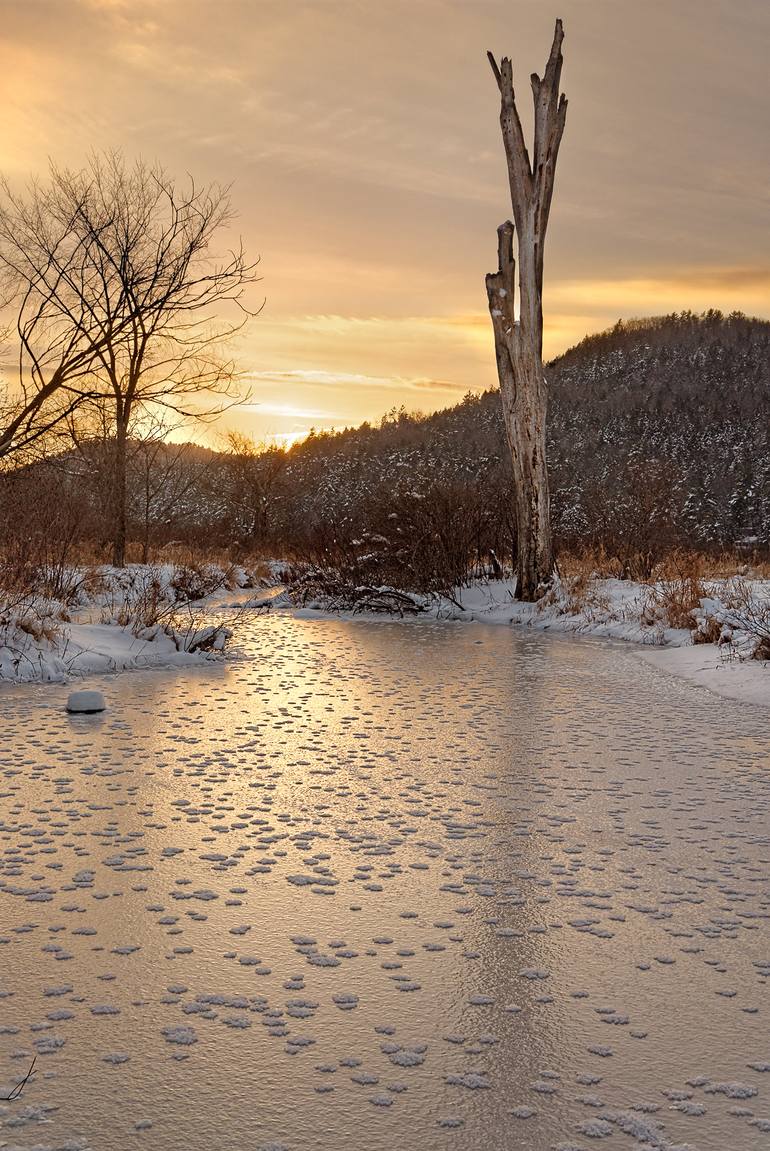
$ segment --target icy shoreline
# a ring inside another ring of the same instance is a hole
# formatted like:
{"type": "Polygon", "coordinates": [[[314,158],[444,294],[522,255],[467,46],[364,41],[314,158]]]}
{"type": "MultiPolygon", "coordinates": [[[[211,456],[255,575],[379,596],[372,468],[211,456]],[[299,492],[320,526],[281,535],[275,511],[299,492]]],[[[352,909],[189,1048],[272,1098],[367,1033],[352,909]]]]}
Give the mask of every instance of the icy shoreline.
{"type": "MultiPolygon", "coordinates": [[[[455,590],[453,601],[445,599],[426,605],[426,610],[417,616],[404,616],[405,620],[438,620],[522,627],[624,641],[635,645],[640,658],[664,672],[686,680],[724,697],[760,706],[770,706],[770,662],[746,658],[741,636],[737,634],[732,644],[694,643],[691,629],[667,627],[662,620],[653,618],[645,622],[650,589],[648,585],[616,580],[594,580],[581,610],[566,597],[555,596],[548,604],[525,604],[513,599],[514,585],[509,581],[493,581],[455,590]]],[[[294,609],[284,600],[275,606],[307,618],[340,618],[376,620],[393,620],[393,616],[325,610],[322,605],[294,609]]],[[[765,581],[754,581],[752,585],[759,598],[770,598],[770,588],[765,581]]],[[[712,581],[709,590],[717,598],[723,581],[712,581]]],[[[709,603],[718,604],[718,598],[709,603]]]]}
{"type": "MultiPolygon", "coordinates": [[[[650,609],[650,586],[627,581],[595,579],[578,601],[562,590],[535,605],[515,601],[511,581],[490,581],[456,589],[452,599],[420,600],[421,612],[403,619],[514,626],[624,641],[635,645],[639,658],[665,672],[728,698],[764,707],[770,706],[770,662],[748,658],[745,642],[737,631],[729,643],[694,643],[692,629],[670,627],[650,609]]],[[[223,642],[191,652],[190,635],[199,636],[203,629],[192,627],[185,636],[156,627],[143,636],[113,619],[100,621],[98,602],[85,604],[69,621],[59,623],[52,637],[23,635],[23,653],[0,644],[0,683],[61,682],[86,676],[204,664],[222,657],[223,642]]],[[[220,588],[190,604],[179,604],[180,611],[192,608],[198,615],[220,613],[221,619],[208,629],[226,633],[225,612],[268,608],[308,619],[350,619],[373,622],[392,622],[396,615],[332,609],[320,602],[298,608],[282,586],[257,588],[240,582],[236,588],[220,588]]],[[[718,611],[724,580],[709,583],[710,611],[718,611]]],[[[754,580],[751,587],[761,600],[770,600],[770,585],[754,580]]]]}

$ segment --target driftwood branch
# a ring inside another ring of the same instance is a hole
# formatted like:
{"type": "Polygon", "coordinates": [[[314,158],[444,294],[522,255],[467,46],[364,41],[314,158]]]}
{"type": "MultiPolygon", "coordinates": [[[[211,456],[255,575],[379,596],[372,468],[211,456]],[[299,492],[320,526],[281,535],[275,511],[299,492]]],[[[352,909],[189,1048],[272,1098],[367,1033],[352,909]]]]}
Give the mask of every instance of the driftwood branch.
{"type": "Polygon", "coordinates": [[[393,587],[359,583],[338,569],[331,567],[321,567],[310,564],[294,566],[288,569],[283,578],[287,585],[287,593],[294,603],[303,606],[314,603],[323,604],[325,610],[333,611],[368,612],[400,615],[416,615],[427,611],[427,605],[424,598],[393,587]]]}

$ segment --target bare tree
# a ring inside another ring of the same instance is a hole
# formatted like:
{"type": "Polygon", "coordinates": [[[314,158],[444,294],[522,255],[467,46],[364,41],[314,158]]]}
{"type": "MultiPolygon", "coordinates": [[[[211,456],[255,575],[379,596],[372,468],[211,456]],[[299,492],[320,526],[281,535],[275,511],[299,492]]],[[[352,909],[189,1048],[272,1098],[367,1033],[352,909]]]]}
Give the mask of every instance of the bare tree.
{"type": "MultiPolygon", "coordinates": [[[[176,524],[185,517],[185,510],[212,464],[213,453],[189,443],[175,442],[169,438],[180,429],[182,421],[172,419],[167,412],[141,413],[129,426],[126,456],[126,489],[127,523],[141,546],[141,563],[148,563],[151,546],[161,529],[177,531],[176,524]]],[[[95,507],[101,506],[103,512],[98,518],[101,547],[109,541],[112,527],[110,494],[114,478],[115,439],[113,415],[98,400],[93,402],[86,400],[67,421],[67,469],[81,480],[83,488],[91,493],[95,507]]]]}
{"type": "MultiPolygon", "coordinates": [[[[67,288],[67,307],[54,297],[54,320],[65,333],[85,330],[84,343],[91,356],[87,388],[80,389],[107,412],[113,440],[111,478],[108,492],[113,564],[124,566],[127,536],[126,483],[129,432],[133,419],[143,413],[172,412],[183,418],[208,419],[221,412],[238,392],[238,373],[224,348],[253,314],[243,303],[244,290],[257,280],[256,263],[248,261],[241,244],[219,258],[213,250],[215,239],[235,218],[228,190],[215,184],[198,189],[192,181],[183,190],[158,166],[139,161],[129,168],[119,153],[92,157],[85,169],[75,172],[52,166],[47,186],[33,185],[25,199],[9,197],[15,212],[4,225],[9,232],[19,219],[27,225],[34,219],[68,221],[68,245],[79,258],[57,270],[67,288]]],[[[28,280],[32,284],[51,261],[51,243],[46,244],[28,260],[28,280]]]]}
{"type": "Polygon", "coordinates": [[[556,161],[565,124],[567,101],[564,95],[559,96],[563,35],[562,20],[557,20],[550,54],[543,78],[532,73],[531,83],[534,99],[534,149],[531,163],[515,99],[511,59],[503,58],[499,66],[491,52],[487,54],[501,95],[500,121],[507,164],[514,221],[507,220],[498,230],[498,270],[485,278],[495,340],[496,357],[505,425],[513,463],[517,536],[517,598],[527,601],[535,601],[552,579],[554,564],[550,524],[549,492],[545,437],[548,395],[542,361],[542,298],[544,245],[553,191],[556,161]],[[515,313],[516,289],[513,235],[517,234],[519,319],[515,313]]]}
{"type": "Polygon", "coordinates": [[[18,341],[15,358],[4,365],[7,370],[12,367],[11,380],[0,387],[0,461],[32,450],[68,419],[93,386],[92,373],[98,354],[134,320],[127,300],[117,301],[109,331],[91,312],[86,297],[91,260],[88,243],[74,230],[80,203],[55,205],[36,183],[30,187],[28,196],[15,195],[5,181],[0,181],[0,270],[3,286],[3,310],[16,316],[2,336],[5,344],[15,337],[18,341]]]}
{"type": "Polygon", "coordinates": [[[141,563],[148,563],[153,536],[161,528],[169,529],[184,518],[185,504],[191,501],[212,466],[212,458],[201,449],[199,455],[190,444],[169,441],[167,437],[171,429],[165,420],[157,421],[139,438],[134,440],[129,469],[129,500],[139,529],[141,544],[141,563]]]}
{"type": "Polygon", "coordinates": [[[227,437],[228,450],[224,460],[224,495],[226,511],[225,516],[231,537],[246,554],[265,541],[270,527],[270,506],[274,491],[285,469],[287,460],[286,452],[278,446],[255,442],[252,438],[237,432],[230,432],[227,437]]]}

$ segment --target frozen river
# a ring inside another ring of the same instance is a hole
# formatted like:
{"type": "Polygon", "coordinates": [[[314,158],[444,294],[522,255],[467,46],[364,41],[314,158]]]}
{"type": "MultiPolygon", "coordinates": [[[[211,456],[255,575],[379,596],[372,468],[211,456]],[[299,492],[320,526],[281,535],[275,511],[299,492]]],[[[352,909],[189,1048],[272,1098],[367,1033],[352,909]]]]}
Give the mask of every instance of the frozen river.
{"type": "Polygon", "coordinates": [[[67,717],[64,686],[0,690],[0,1081],[7,1089],[37,1055],[37,1075],[20,1100],[0,1105],[0,1148],[183,1151],[464,1151],[664,1149],[682,1145],[706,1151],[752,1151],[770,1145],[770,712],[713,696],[643,664],[631,647],[472,625],[314,621],[279,616],[257,618],[240,634],[236,660],[191,671],[134,673],[100,683],[112,704],[104,717],[67,717]]]}

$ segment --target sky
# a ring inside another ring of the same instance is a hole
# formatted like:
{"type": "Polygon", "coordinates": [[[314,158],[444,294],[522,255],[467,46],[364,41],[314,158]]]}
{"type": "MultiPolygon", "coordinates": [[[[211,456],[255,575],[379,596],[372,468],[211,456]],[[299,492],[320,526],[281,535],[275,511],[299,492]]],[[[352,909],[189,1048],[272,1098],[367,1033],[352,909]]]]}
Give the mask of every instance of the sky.
{"type": "Polygon", "coordinates": [[[394,406],[430,412],[497,383],[483,275],[496,264],[496,226],[510,215],[497,89],[484,54],[511,55],[524,128],[531,128],[529,73],[543,70],[557,15],[565,25],[563,88],[569,100],[545,256],[545,355],[552,356],[620,318],[713,307],[770,317],[770,230],[768,226],[770,5],[764,0],[532,0],[0,0],[1,170],[14,182],[45,173],[49,158],[79,168],[93,149],[115,149],[159,163],[172,175],[231,184],[238,229],[262,276],[249,303],[265,306],[233,348],[249,392],[247,400],[198,436],[214,444],[229,428],[284,444],[317,429],[374,421],[394,406]]]}

